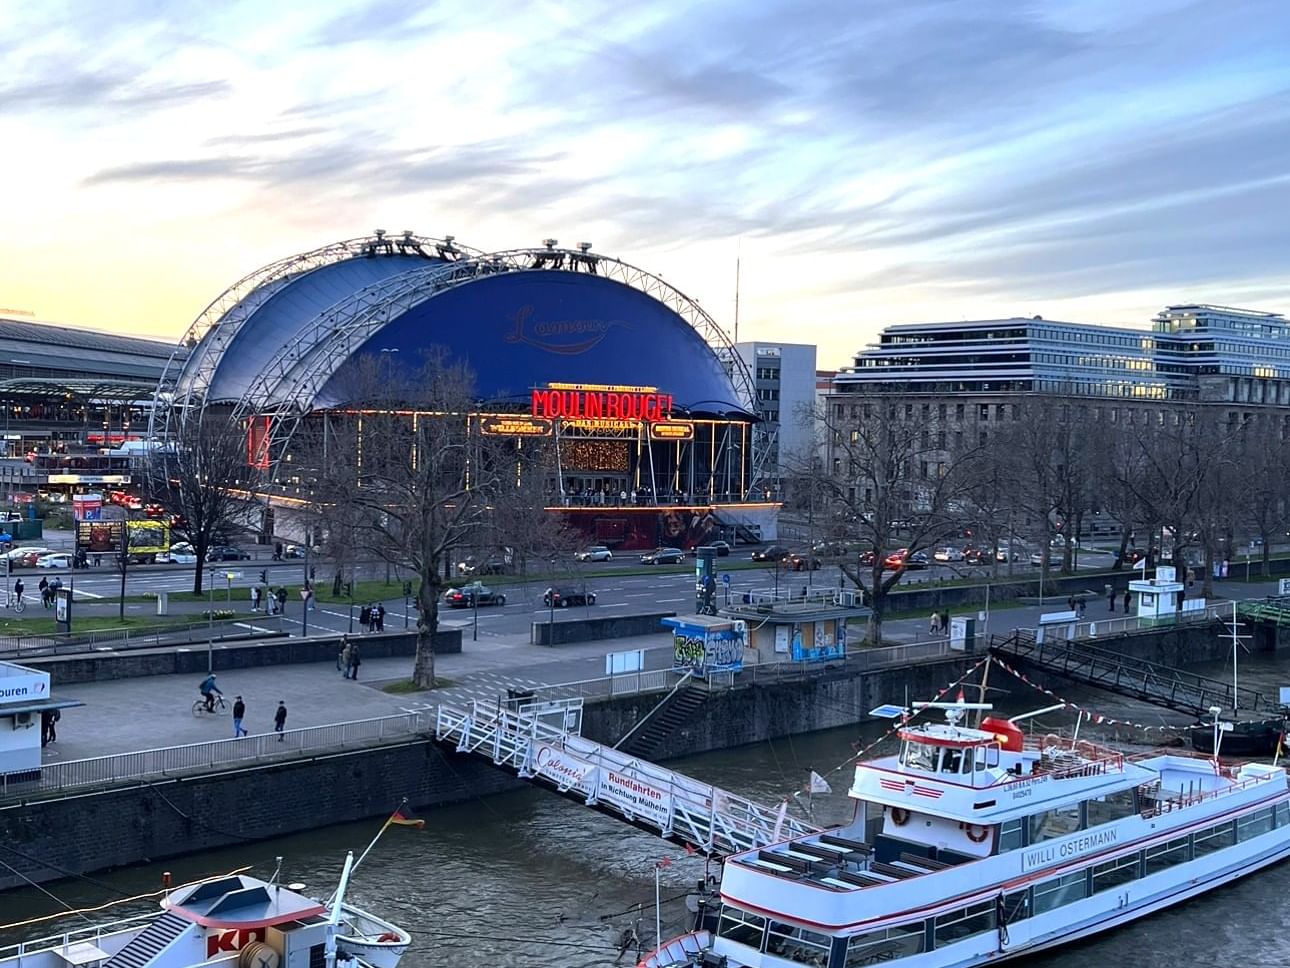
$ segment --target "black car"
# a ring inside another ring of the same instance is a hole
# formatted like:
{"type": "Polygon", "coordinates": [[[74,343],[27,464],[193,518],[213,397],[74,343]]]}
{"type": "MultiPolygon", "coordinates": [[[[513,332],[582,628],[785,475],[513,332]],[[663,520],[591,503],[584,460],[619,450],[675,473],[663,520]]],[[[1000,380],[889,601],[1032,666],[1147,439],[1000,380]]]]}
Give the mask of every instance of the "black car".
{"type": "Polygon", "coordinates": [[[510,562],[505,555],[495,555],[482,560],[470,555],[457,565],[459,573],[465,575],[499,575],[506,574],[510,567],[510,562]]]}
{"type": "Polygon", "coordinates": [[[728,556],[731,551],[730,545],[726,541],[720,540],[708,542],[707,546],[713,548],[718,557],[728,556]]]}
{"type": "Polygon", "coordinates": [[[224,545],[222,546],[216,546],[210,549],[207,554],[207,560],[212,562],[221,561],[230,561],[251,560],[251,554],[233,546],[224,545]]]}
{"type": "Polygon", "coordinates": [[[556,607],[590,606],[596,603],[596,594],[591,591],[586,591],[572,587],[551,587],[544,592],[543,602],[548,608],[556,607]]]}
{"type": "Polygon", "coordinates": [[[751,558],[755,561],[764,561],[768,562],[783,561],[789,557],[791,553],[788,549],[782,546],[772,545],[752,552],[751,558]]]}
{"type": "Polygon", "coordinates": [[[491,605],[504,606],[506,599],[504,594],[496,592],[478,582],[475,582],[456,589],[450,589],[444,596],[445,603],[451,608],[465,608],[474,605],[480,606],[491,605]]]}
{"type": "Polygon", "coordinates": [[[669,547],[659,547],[651,551],[641,555],[640,560],[642,564],[678,564],[683,563],[685,555],[681,549],[669,547]]]}

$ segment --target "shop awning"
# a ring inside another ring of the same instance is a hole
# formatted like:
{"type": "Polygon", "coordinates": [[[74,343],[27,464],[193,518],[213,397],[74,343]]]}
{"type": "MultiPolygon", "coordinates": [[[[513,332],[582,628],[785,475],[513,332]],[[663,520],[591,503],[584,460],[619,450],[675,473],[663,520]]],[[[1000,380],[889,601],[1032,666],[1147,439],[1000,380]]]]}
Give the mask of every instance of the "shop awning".
{"type": "Polygon", "coordinates": [[[40,712],[82,706],[86,705],[83,701],[71,699],[58,700],[52,699],[24,703],[0,704],[0,717],[4,717],[24,713],[40,712]]]}

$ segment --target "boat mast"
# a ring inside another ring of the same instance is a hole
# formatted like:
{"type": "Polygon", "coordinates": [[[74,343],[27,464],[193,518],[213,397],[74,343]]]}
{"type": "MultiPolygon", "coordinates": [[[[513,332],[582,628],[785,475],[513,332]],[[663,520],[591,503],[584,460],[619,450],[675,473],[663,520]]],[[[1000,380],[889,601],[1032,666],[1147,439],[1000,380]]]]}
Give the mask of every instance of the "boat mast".
{"type": "Polygon", "coordinates": [[[1237,661],[1238,651],[1237,602],[1233,599],[1232,640],[1233,678],[1233,710],[1234,714],[1239,710],[1237,661]]]}
{"type": "Polygon", "coordinates": [[[335,968],[337,959],[336,937],[342,910],[343,899],[354,864],[354,856],[352,850],[347,852],[345,862],[329,913],[325,947],[325,962],[328,968],[335,968]]]}

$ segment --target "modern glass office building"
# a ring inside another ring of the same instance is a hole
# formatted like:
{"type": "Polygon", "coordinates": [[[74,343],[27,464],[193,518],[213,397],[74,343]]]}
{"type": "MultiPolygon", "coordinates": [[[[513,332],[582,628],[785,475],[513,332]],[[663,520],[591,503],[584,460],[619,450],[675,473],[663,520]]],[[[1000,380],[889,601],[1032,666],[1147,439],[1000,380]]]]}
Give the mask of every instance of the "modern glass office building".
{"type": "Polygon", "coordinates": [[[1290,406],[1290,322],[1279,314],[1199,304],[1169,306],[1156,315],[1149,330],[1046,320],[1040,317],[888,326],[876,342],[857,353],[852,366],[834,377],[834,393],[893,393],[942,396],[1035,393],[1130,399],[1290,406]]]}

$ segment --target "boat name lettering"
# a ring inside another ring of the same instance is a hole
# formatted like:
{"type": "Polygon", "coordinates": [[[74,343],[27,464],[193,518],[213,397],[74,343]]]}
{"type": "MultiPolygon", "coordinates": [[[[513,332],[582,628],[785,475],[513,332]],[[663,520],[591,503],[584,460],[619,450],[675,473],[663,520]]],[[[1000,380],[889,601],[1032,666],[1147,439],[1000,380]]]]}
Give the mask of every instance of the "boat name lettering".
{"type": "Polygon", "coordinates": [[[559,782],[567,782],[573,784],[582,784],[592,769],[592,765],[576,759],[567,757],[555,748],[541,744],[537,749],[536,760],[537,771],[559,782]]]}
{"type": "Polygon", "coordinates": [[[1035,785],[1046,779],[1042,777],[1033,777],[1023,780],[1019,780],[1009,784],[1009,788],[1012,800],[1024,799],[1032,796],[1035,785]]]}
{"type": "Polygon", "coordinates": [[[1058,862],[1076,858],[1115,844],[1118,840],[1118,830],[1111,829],[1089,833],[1072,839],[1041,846],[1023,852],[1023,871],[1029,871],[1058,862]]]}

